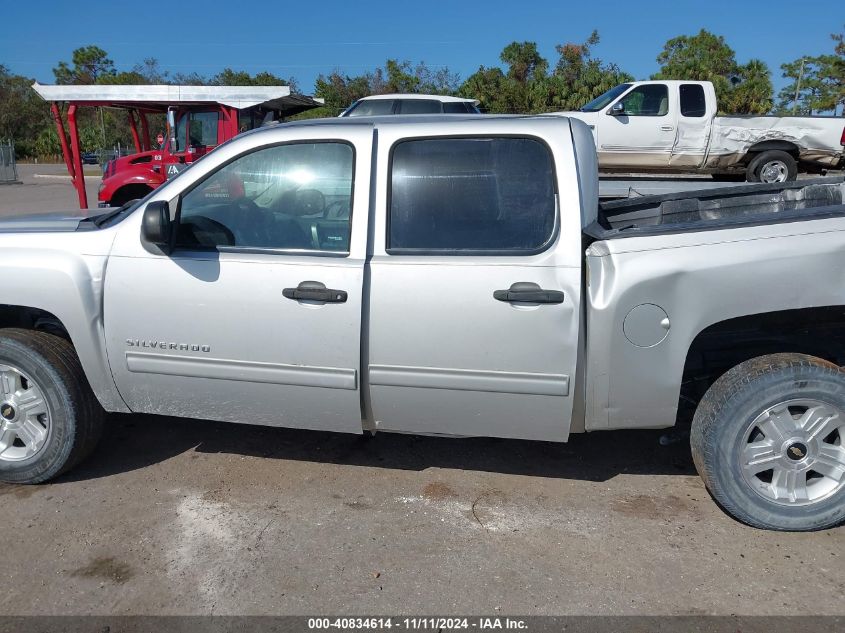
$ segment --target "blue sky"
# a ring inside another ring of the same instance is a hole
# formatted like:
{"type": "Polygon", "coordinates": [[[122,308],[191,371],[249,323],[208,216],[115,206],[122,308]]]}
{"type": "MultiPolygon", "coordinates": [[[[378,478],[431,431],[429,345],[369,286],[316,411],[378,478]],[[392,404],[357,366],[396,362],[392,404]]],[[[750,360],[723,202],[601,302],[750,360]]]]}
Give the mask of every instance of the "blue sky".
{"type": "Polygon", "coordinates": [[[318,0],[310,2],[220,2],[216,0],[133,2],[118,0],[82,3],[67,0],[5,1],[2,11],[4,25],[0,43],[0,62],[14,71],[48,83],[53,81],[51,69],[79,46],[96,43],[107,51],[120,69],[127,69],[146,57],[157,57],[165,70],[210,75],[227,66],[256,72],[265,69],[284,77],[295,76],[303,93],[311,92],[317,74],[336,68],[355,75],[383,64],[387,57],[427,62],[431,66],[446,65],[465,78],[480,66],[497,64],[500,51],[510,41],[536,40],[543,55],[554,64],[556,43],[584,40],[595,27],[602,39],[594,54],[642,79],[657,69],[655,58],[667,38],[696,32],[702,27],[724,36],[741,63],[758,56],[771,66],[776,89],[783,85],[779,65],[802,55],[832,51],[830,33],[845,29],[845,4],[833,1],[818,3],[771,0],[765,3],[741,1],[580,0],[576,2],[518,2],[454,0],[446,3],[408,0],[376,2],[318,0]]]}

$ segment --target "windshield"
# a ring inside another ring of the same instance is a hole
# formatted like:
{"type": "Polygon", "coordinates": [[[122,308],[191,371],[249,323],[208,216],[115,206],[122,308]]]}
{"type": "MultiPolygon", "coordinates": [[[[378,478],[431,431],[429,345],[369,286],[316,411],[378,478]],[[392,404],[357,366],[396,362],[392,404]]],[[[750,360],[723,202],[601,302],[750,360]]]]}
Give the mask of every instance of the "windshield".
{"type": "Polygon", "coordinates": [[[600,110],[607,106],[630,87],[633,84],[626,83],[615,86],[595,99],[583,106],[579,111],[586,112],[595,112],[600,110]]]}
{"type": "Polygon", "coordinates": [[[385,115],[389,115],[393,114],[394,103],[394,99],[367,99],[358,101],[348,108],[341,116],[348,117],[374,116],[385,115]]]}

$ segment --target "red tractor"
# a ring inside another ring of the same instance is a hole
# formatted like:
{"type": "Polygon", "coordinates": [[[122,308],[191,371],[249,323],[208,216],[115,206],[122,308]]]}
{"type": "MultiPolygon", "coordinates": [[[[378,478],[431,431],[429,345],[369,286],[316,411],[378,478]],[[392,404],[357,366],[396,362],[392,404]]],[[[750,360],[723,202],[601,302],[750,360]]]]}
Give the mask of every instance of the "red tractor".
{"type": "Polygon", "coordinates": [[[82,167],[83,161],[75,113],[79,107],[109,107],[126,111],[136,153],[109,160],[105,167],[98,195],[98,207],[119,206],[130,200],[141,198],[194,161],[239,133],[259,126],[264,122],[285,117],[322,105],[321,101],[307,96],[290,93],[290,87],[138,85],[43,85],[36,83],[32,87],[45,101],[49,100],[67,168],[83,209],[88,207],[82,167]],[[149,114],[166,114],[167,132],[155,146],[151,141],[149,114]],[[63,117],[66,103],[67,133],[63,117]]]}

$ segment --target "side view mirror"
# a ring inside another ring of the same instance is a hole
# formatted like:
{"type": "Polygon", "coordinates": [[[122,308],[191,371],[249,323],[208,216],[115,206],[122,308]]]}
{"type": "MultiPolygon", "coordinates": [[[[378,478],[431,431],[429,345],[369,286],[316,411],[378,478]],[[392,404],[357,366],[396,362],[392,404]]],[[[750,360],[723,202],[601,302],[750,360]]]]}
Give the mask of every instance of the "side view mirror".
{"type": "Polygon", "coordinates": [[[172,224],[170,217],[169,204],[165,201],[154,201],[147,204],[143,214],[141,233],[144,240],[161,248],[165,253],[169,253],[171,246],[172,224]]]}
{"type": "Polygon", "coordinates": [[[620,101],[613,104],[607,113],[612,116],[620,116],[625,114],[624,104],[620,101]]]}

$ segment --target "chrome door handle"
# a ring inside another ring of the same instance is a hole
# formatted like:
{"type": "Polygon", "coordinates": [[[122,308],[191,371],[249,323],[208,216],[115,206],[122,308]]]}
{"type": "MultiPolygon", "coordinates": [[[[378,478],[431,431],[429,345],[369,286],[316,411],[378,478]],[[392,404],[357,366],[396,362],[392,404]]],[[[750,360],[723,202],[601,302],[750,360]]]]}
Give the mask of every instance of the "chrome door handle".
{"type": "Polygon", "coordinates": [[[672,131],[674,130],[674,126],[668,125],[663,125],[659,128],[663,131],[672,131]]]}

